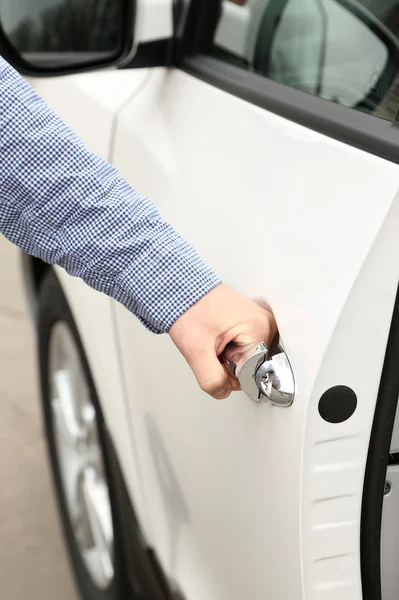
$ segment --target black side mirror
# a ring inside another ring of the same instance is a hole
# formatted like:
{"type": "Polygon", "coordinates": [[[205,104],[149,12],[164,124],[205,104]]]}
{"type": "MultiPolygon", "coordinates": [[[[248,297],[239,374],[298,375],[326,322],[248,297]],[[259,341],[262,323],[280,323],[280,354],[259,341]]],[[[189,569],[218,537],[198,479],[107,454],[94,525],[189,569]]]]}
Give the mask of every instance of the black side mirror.
{"type": "Polygon", "coordinates": [[[94,69],[119,63],[130,53],[133,43],[135,4],[134,0],[34,0],[18,0],[0,0],[0,54],[21,72],[27,75],[52,75],[94,69]]]}

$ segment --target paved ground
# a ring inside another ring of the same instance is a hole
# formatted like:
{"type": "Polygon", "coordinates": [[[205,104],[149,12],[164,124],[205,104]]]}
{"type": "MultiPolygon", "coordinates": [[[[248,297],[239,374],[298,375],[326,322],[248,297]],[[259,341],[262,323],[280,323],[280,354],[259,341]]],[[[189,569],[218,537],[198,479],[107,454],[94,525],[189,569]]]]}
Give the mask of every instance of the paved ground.
{"type": "Polygon", "coordinates": [[[0,569],[1,597],[8,600],[74,600],[76,596],[70,573],[57,516],[50,480],[40,419],[35,365],[34,342],[31,327],[25,310],[17,266],[17,253],[9,243],[0,237],[0,569]]]}

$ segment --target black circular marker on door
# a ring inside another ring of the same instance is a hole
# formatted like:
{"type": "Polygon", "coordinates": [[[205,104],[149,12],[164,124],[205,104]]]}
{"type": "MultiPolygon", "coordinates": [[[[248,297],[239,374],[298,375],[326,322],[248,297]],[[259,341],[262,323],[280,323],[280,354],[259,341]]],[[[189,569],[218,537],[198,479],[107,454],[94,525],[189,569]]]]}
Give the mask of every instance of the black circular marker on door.
{"type": "Polygon", "coordinates": [[[326,421],[332,423],[340,423],[345,421],[353,415],[357,406],[357,397],[354,391],[349,387],[343,385],[340,385],[329,388],[326,392],[324,392],[319,401],[318,407],[321,417],[326,421]]]}

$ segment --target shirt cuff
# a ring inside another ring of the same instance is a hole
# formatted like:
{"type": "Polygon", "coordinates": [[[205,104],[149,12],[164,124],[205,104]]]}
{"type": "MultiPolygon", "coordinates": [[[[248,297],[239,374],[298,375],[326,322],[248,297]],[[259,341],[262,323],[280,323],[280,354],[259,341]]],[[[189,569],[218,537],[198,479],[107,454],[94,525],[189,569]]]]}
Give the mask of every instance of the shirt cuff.
{"type": "Polygon", "coordinates": [[[191,246],[181,238],[171,226],[164,222],[161,235],[157,237],[147,253],[121,272],[117,277],[110,295],[138,317],[145,326],[154,333],[167,333],[175,321],[192,306],[223,281],[213,271],[199,256],[191,246]]]}

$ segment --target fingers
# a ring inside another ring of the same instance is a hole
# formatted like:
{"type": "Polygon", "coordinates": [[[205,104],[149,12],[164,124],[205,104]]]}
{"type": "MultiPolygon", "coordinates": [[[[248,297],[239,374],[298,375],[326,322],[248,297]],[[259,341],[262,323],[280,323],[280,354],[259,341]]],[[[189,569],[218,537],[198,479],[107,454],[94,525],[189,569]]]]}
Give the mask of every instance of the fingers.
{"type": "Polygon", "coordinates": [[[260,342],[259,341],[245,344],[237,344],[233,342],[228,344],[225,348],[223,353],[226,358],[230,361],[232,361],[236,364],[238,369],[253,353],[260,342]]]}
{"type": "MultiPolygon", "coordinates": [[[[250,343],[238,345],[234,343],[231,343],[227,345],[223,353],[227,360],[233,362],[236,366],[235,373],[238,374],[245,362],[254,354],[256,349],[260,342],[254,342],[250,343]]],[[[232,389],[236,391],[241,389],[237,376],[233,377],[232,375],[232,389]]]]}
{"type": "Polygon", "coordinates": [[[232,391],[239,391],[241,388],[238,378],[231,375],[230,378],[231,387],[232,391]]]}
{"type": "Polygon", "coordinates": [[[191,359],[187,360],[202,390],[209,394],[216,399],[223,399],[228,397],[233,389],[237,389],[235,383],[233,388],[234,378],[228,372],[224,365],[221,364],[217,357],[215,351],[210,351],[197,354],[191,359]]]}
{"type": "Polygon", "coordinates": [[[202,390],[214,397],[219,399],[228,397],[231,391],[240,389],[239,382],[218,359],[226,346],[225,356],[236,363],[238,368],[252,355],[259,342],[264,341],[269,346],[278,331],[274,317],[268,310],[269,306],[259,301],[257,303],[241,295],[221,283],[197,302],[178,318],[169,331],[170,336],[191,367],[202,390]]]}

